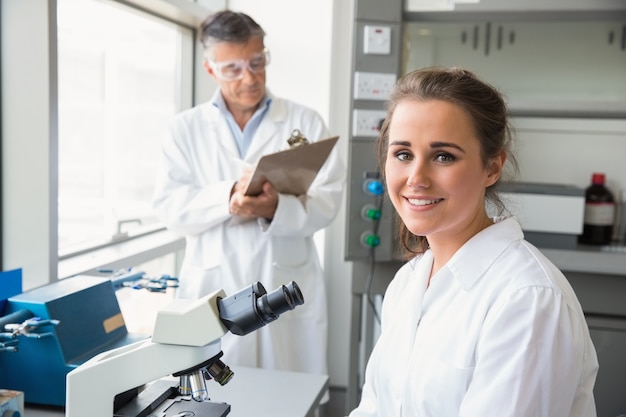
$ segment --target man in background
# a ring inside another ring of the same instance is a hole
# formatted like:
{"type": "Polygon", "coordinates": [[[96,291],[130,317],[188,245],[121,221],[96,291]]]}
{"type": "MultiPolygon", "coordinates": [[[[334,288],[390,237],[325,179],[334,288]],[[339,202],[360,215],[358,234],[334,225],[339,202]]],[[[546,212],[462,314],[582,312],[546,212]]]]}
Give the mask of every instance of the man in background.
{"type": "Polygon", "coordinates": [[[211,100],[179,114],[172,121],[163,144],[163,169],[157,183],[154,202],[156,212],[169,229],[184,235],[186,239],[185,257],[180,272],[179,298],[199,298],[220,288],[230,295],[260,280],[269,292],[294,280],[301,289],[305,303],[272,323],[243,337],[228,334],[221,339],[227,364],[321,374],[327,374],[327,304],[323,274],[313,237],[316,232],[328,226],[337,215],[345,185],[345,168],[335,148],[313,182],[306,195],[280,194],[269,181],[264,184],[260,194],[253,196],[244,195],[251,169],[263,155],[286,149],[292,131],[298,129],[311,143],[330,136],[322,118],[310,108],[272,95],[266,88],[266,67],[271,59],[264,42],[265,31],[247,14],[224,10],[209,16],[200,26],[200,40],[204,49],[204,68],[219,86],[211,100]]]}

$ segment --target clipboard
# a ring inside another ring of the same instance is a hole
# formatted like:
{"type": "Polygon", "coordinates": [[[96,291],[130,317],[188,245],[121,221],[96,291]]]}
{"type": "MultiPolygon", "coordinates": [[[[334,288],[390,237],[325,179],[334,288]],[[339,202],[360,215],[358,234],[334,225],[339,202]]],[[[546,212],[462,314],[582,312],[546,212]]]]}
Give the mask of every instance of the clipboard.
{"type": "Polygon", "coordinates": [[[339,137],[336,136],[263,156],[257,165],[244,194],[248,196],[253,196],[261,193],[263,183],[267,181],[271,183],[279,193],[296,195],[296,196],[305,194],[321,168],[330,154],[339,137]]]}

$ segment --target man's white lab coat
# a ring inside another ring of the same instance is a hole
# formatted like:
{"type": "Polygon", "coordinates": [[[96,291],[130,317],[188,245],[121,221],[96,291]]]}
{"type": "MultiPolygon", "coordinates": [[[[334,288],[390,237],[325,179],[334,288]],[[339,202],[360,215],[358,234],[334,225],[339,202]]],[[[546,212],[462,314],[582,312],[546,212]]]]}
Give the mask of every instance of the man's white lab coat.
{"type": "Polygon", "coordinates": [[[273,220],[245,220],[229,214],[229,198],[232,187],[242,174],[246,166],[254,166],[263,155],[288,148],[287,140],[294,129],[299,129],[311,142],[327,138],[329,134],[323,121],[317,113],[301,105],[272,96],[268,93],[272,100],[269,110],[257,130],[246,156],[242,161],[226,121],[215,106],[209,102],[183,112],[173,120],[163,146],[164,170],[158,180],[154,203],[155,210],[168,228],[186,237],[185,257],[180,273],[179,298],[197,298],[222,288],[228,296],[260,280],[269,292],[293,280],[301,288],[305,303],[258,330],[244,337],[227,334],[222,340],[225,362],[229,365],[250,366],[326,374],[327,326],[326,292],[320,263],[313,239],[314,233],[328,226],[338,213],[345,184],[345,168],[335,148],[314,181],[306,196],[280,195],[277,209],[273,220]]]}

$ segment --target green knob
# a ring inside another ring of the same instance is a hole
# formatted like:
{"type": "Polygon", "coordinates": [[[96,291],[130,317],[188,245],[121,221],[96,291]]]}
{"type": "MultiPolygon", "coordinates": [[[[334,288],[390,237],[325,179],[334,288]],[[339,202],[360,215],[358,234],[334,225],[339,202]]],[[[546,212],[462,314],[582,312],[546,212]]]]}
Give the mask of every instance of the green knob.
{"type": "Polygon", "coordinates": [[[370,219],[375,220],[379,220],[381,216],[381,210],[373,208],[367,208],[365,211],[365,216],[370,219]]]}
{"type": "Polygon", "coordinates": [[[371,247],[375,247],[379,245],[380,244],[380,240],[379,236],[375,235],[371,234],[373,235],[367,235],[364,237],[364,241],[365,245],[371,247]]]}

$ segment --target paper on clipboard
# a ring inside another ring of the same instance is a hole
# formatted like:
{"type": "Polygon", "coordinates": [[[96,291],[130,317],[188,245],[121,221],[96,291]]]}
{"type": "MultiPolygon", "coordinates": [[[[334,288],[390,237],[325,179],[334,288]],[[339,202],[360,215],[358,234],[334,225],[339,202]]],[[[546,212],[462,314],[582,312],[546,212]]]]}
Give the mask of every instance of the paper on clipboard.
{"type": "Polygon", "coordinates": [[[257,165],[244,194],[250,196],[261,194],[263,182],[269,181],[279,193],[297,195],[304,195],[328,157],[339,137],[336,136],[263,156],[257,165]]]}

